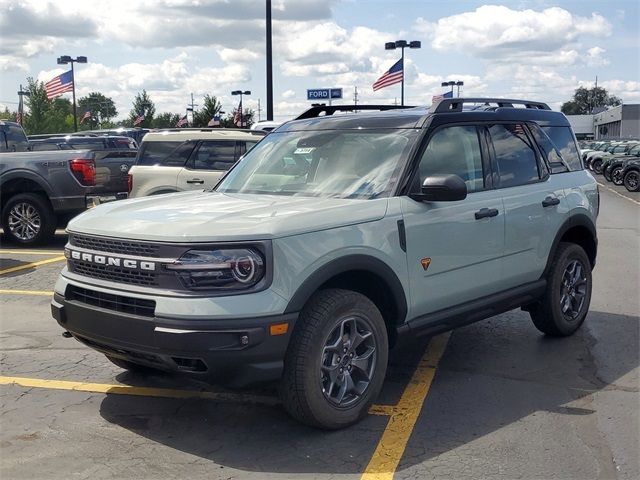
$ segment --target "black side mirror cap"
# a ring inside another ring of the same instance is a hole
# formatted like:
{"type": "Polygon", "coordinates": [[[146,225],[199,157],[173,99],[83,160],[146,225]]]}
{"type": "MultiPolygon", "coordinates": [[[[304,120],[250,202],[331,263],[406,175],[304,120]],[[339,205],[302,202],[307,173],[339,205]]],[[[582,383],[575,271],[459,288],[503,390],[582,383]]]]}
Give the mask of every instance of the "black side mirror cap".
{"type": "Polygon", "coordinates": [[[421,193],[408,195],[413,199],[417,201],[455,201],[464,200],[467,195],[467,188],[466,184],[458,175],[452,174],[437,174],[428,177],[425,179],[421,189],[421,193]]]}

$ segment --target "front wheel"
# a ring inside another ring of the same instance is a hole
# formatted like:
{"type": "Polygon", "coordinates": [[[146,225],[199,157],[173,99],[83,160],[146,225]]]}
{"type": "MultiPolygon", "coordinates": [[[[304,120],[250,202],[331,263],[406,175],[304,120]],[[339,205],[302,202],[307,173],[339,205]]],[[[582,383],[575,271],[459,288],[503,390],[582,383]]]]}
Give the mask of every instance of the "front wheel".
{"type": "Polygon", "coordinates": [[[612,181],[611,169],[608,167],[607,167],[603,169],[603,174],[604,178],[608,181],[612,181]]]}
{"type": "Polygon", "coordinates": [[[558,247],[553,260],[551,270],[547,276],[547,285],[545,293],[541,300],[531,308],[530,315],[536,328],[547,335],[552,336],[570,336],[582,325],[589,309],[592,289],[592,275],[590,262],[583,248],[577,244],[561,242],[558,247]]]}
{"type": "Polygon", "coordinates": [[[602,173],[602,165],[603,161],[601,159],[597,159],[591,163],[591,168],[595,173],[600,174],[602,173]]]}
{"type": "Polygon", "coordinates": [[[623,167],[615,167],[611,172],[611,180],[614,184],[615,185],[622,186],[624,182],[622,174],[623,172],[623,167]]]}
{"type": "Polygon", "coordinates": [[[363,295],[356,292],[339,289],[326,289],[315,294],[301,312],[286,354],[281,394],[285,408],[296,419],[308,425],[326,429],[339,429],[355,423],[364,416],[382,388],[388,359],[388,341],[386,327],[381,314],[373,302],[363,295]]]}
{"type": "Polygon", "coordinates": [[[623,183],[626,189],[631,192],[635,192],[640,191],[640,172],[634,170],[630,170],[632,171],[627,172],[623,179],[623,183]]]}

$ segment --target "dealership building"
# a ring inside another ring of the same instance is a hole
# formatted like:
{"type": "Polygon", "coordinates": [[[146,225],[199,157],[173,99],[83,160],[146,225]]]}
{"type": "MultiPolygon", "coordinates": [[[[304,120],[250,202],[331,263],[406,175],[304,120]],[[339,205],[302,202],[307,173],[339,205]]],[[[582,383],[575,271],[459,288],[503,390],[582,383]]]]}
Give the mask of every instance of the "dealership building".
{"type": "Polygon", "coordinates": [[[594,114],[586,115],[566,115],[578,139],[636,139],[640,138],[640,104],[628,104],[610,108],[594,114]]]}

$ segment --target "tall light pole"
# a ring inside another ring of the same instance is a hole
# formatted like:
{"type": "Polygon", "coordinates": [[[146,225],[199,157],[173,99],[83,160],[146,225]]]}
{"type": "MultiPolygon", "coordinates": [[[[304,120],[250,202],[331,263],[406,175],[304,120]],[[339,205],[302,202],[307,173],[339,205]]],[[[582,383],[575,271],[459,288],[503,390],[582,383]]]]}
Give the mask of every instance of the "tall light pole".
{"type": "Polygon", "coordinates": [[[394,42],[385,42],[385,50],[394,50],[400,47],[402,54],[401,53],[403,72],[402,76],[401,91],[401,105],[404,106],[404,82],[405,74],[404,53],[404,49],[408,47],[408,48],[417,49],[421,48],[421,41],[412,41],[408,42],[405,40],[398,40],[394,42]]]}
{"type": "Polygon", "coordinates": [[[22,84],[20,84],[20,88],[18,92],[17,93],[19,97],[18,115],[20,119],[19,124],[23,126],[24,120],[24,104],[23,97],[29,97],[31,92],[24,90],[22,84]]]}
{"type": "Polygon", "coordinates": [[[267,121],[273,121],[273,87],[272,64],[272,17],[271,0],[266,0],[266,85],[267,93],[266,91],[267,99],[267,121]]]}
{"type": "Polygon", "coordinates": [[[71,63],[72,83],[73,107],[74,127],[74,131],[78,132],[77,119],[76,98],[75,91],[74,63],[87,63],[87,56],[79,56],[75,59],[67,55],[63,56],[57,58],[57,64],[61,65],[71,63]]]}
{"type": "Polygon", "coordinates": [[[241,128],[244,127],[244,123],[243,104],[243,95],[251,95],[251,91],[245,90],[247,91],[238,90],[236,90],[231,92],[232,95],[240,95],[240,99],[239,106],[240,116],[241,128]]]}

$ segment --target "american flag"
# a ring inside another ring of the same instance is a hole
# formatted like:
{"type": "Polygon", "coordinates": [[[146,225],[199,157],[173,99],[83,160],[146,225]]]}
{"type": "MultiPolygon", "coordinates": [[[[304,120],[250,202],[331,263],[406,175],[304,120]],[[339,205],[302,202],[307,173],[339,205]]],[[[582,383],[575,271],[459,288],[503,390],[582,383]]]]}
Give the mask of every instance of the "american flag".
{"type": "Polygon", "coordinates": [[[434,103],[437,101],[439,101],[445,98],[452,98],[453,96],[452,90],[443,94],[438,95],[434,95],[432,98],[432,103],[434,103]]]}
{"type": "Polygon", "coordinates": [[[373,92],[378,90],[394,84],[399,83],[403,80],[403,59],[401,58],[373,84],[373,92]]]}
{"type": "Polygon", "coordinates": [[[207,126],[210,127],[219,126],[220,124],[220,117],[218,116],[213,116],[211,120],[208,122],[207,126]]]}
{"type": "Polygon", "coordinates": [[[55,77],[45,84],[45,89],[47,97],[50,100],[55,98],[65,93],[73,90],[73,75],[71,70],[70,70],[55,77]]]}
{"type": "Polygon", "coordinates": [[[144,115],[140,115],[134,120],[133,125],[134,126],[136,126],[140,124],[145,120],[145,116],[144,115]]]}
{"type": "Polygon", "coordinates": [[[234,124],[238,127],[242,127],[243,125],[243,118],[241,110],[239,105],[238,109],[236,109],[234,116],[234,124]]]}
{"type": "Polygon", "coordinates": [[[185,115],[177,122],[176,127],[182,127],[188,123],[187,120],[187,116],[185,115]]]}
{"type": "Polygon", "coordinates": [[[80,120],[80,123],[84,122],[83,121],[91,118],[91,111],[89,110],[87,110],[84,114],[80,120]]]}

